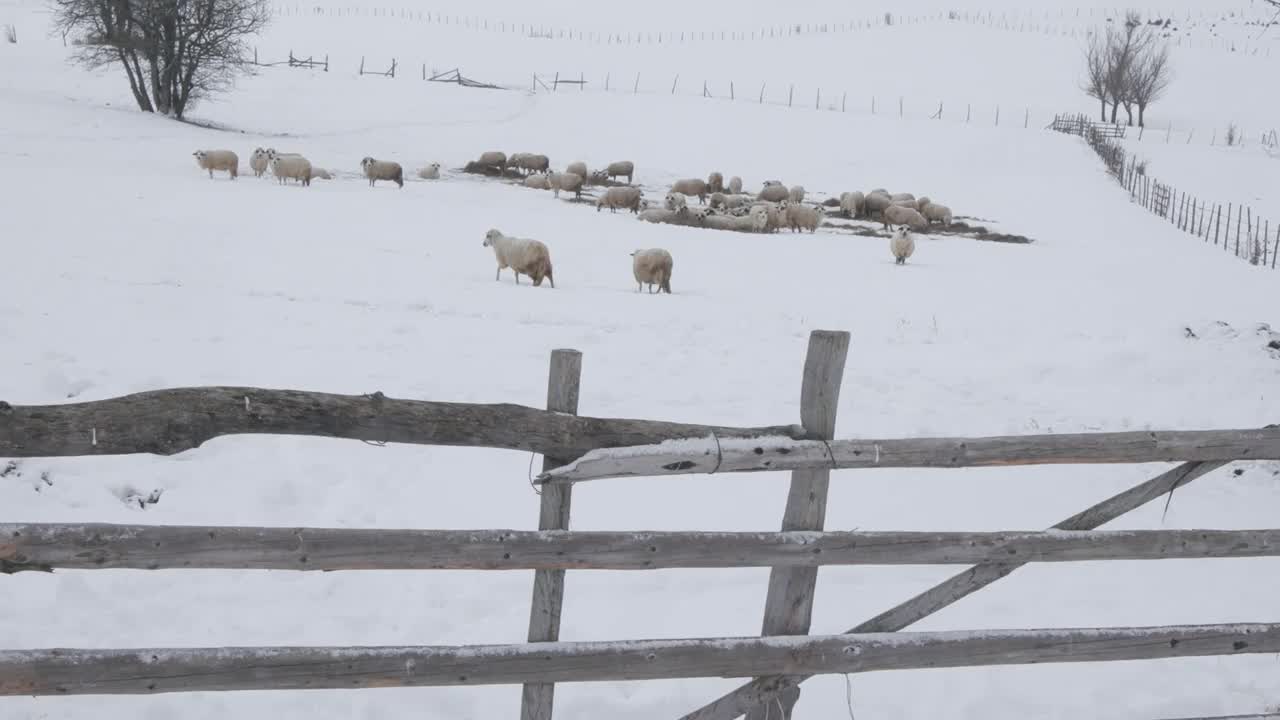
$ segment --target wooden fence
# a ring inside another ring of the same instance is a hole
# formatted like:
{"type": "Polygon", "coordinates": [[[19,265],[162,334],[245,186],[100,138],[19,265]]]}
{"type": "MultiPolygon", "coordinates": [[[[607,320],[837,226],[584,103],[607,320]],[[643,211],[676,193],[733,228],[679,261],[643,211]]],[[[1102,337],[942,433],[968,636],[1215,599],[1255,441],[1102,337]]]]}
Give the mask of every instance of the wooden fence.
{"type": "Polygon", "coordinates": [[[42,406],[0,405],[0,456],[25,457],[179,453],[217,437],[240,434],[306,435],[383,442],[501,448],[543,454],[538,531],[137,526],[0,523],[0,573],[128,568],[158,570],[243,569],[334,571],[433,569],[535,570],[527,643],[513,645],[382,647],[278,647],[0,650],[0,695],[148,694],[172,692],[505,684],[523,684],[521,718],[548,720],[554,705],[554,683],[707,677],[755,678],[684,717],[710,719],[789,717],[804,680],[815,675],[878,670],[1056,662],[1090,662],[1280,652],[1280,622],[1226,625],[898,633],[912,624],[1034,562],[1280,557],[1280,529],[1099,532],[1096,528],[1236,460],[1280,460],[1280,429],[1104,433],[981,438],[835,439],[836,412],[849,344],[848,333],[819,331],[811,335],[801,383],[800,424],[745,428],[578,416],[582,355],[569,349],[552,352],[546,411],[512,405],[475,405],[239,387],[176,388],[90,402],[42,406]],[[840,469],[1179,462],[1155,477],[1069,517],[1046,532],[826,532],[823,524],[831,473],[840,469]],[[607,642],[558,642],[566,570],[772,567],[761,637],[607,642]],[[791,487],[779,532],[569,532],[573,484],[592,478],[789,470],[791,487]],[[837,636],[808,636],[818,568],[837,564],[968,564],[960,574],[837,636]]]}

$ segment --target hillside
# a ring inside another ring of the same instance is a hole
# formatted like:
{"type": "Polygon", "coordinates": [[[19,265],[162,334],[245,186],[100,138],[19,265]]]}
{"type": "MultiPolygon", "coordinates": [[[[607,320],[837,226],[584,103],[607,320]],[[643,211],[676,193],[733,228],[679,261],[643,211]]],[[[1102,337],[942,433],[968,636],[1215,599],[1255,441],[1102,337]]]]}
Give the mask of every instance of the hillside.
{"type": "MultiPolygon", "coordinates": [[[[451,401],[544,404],[548,352],[557,347],[584,351],[582,413],[740,426],[795,422],[806,339],[813,329],[850,330],[853,339],[839,407],[838,436],[896,437],[1264,426],[1278,421],[1280,276],[1215,251],[1132,204],[1081,140],[1041,130],[1055,112],[1091,110],[1075,88],[1079,40],[937,21],[787,39],[605,49],[566,41],[489,37],[464,28],[282,13],[258,47],[262,57],[330,53],[330,72],[266,67],[180,124],[134,111],[122,79],[71,67],[39,4],[10,2],[0,17],[19,26],[20,43],[0,45],[0,218],[6,275],[0,301],[0,398],[14,405],[92,400],[163,387],[237,384],[451,401]],[[656,202],[672,180],[720,170],[756,189],[767,178],[805,186],[814,200],[878,186],[937,198],[970,223],[1034,240],[1023,245],[930,234],[905,268],[894,265],[885,240],[828,227],[814,234],[753,235],[654,225],[457,170],[488,149],[542,151],[556,165],[634,159],[647,197],[656,202]],[[266,178],[210,179],[191,160],[194,149],[228,147],[245,162],[256,145],[301,151],[338,176],[305,189],[266,178]],[[488,228],[546,241],[555,259],[555,289],[494,281],[494,256],[481,243],[488,228]],[[642,80],[648,92],[523,92],[525,77],[557,71],[642,80]],[[660,245],[675,256],[674,295],[636,294],[628,253],[660,245]],[[398,159],[408,170],[439,160],[445,178],[369,188],[357,172],[364,155],[398,159]],[[483,91],[420,81],[421,63],[523,88],[483,91]],[[752,101],[759,90],[799,79],[806,109],[752,101]],[[379,64],[404,63],[397,79],[354,75],[376,45],[379,64]],[[811,110],[816,88],[849,94],[848,112],[811,110]],[[719,98],[734,77],[746,87],[747,101],[719,98]],[[846,70],[885,60],[875,79],[846,70]],[[953,116],[971,102],[983,123],[953,116]],[[689,92],[668,93],[675,71],[689,92]],[[997,102],[1008,120],[985,122],[997,102]],[[705,78],[718,99],[696,96],[705,78]],[[944,120],[927,119],[942,99],[944,120]]],[[[283,526],[535,529],[538,514],[528,454],[274,437],[233,437],[179,455],[17,461],[0,476],[0,521],[283,526]]],[[[5,648],[266,645],[494,644],[525,639],[531,574],[466,572],[265,573],[92,571],[0,577],[5,648]]],[[[1280,704],[1275,657],[892,672],[851,677],[857,718],[1151,718],[1254,713],[1280,704]]],[[[1035,565],[918,625],[918,629],[1036,628],[1274,621],[1280,560],[1252,559],[1035,565]]],[[[1156,465],[836,473],[826,524],[832,530],[1037,530],[1166,469],[1156,465]]],[[[0,716],[17,720],[455,718],[512,717],[520,688],[489,688],[0,699],[0,716]]],[[[759,632],[768,571],[570,572],[562,637],[567,640],[755,635],[759,632]]],[[[573,529],[775,530],[787,492],[785,474],[602,480],[576,494],[573,529]]],[[[1280,59],[1184,48],[1177,87],[1152,124],[1263,127],[1277,117],[1274,96],[1245,90],[1249,77],[1273,76],[1280,59]],[[1242,80],[1229,105],[1199,100],[1224,76],[1242,80]]],[[[1254,463],[1220,471],[1108,528],[1251,528],[1275,526],[1280,466],[1254,463]]],[[[955,572],[945,566],[823,569],[812,631],[837,633],[955,572]]],[[[739,683],[706,680],[559,686],[557,719],[678,717],[739,683]]],[[[607,33],[628,23],[661,32],[679,4],[662,1],[605,20],[553,2],[544,19],[607,33]]],[[[845,717],[845,677],[806,682],[796,718],[845,717]]],[[[1207,148],[1176,172],[1196,181],[1220,168],[1207,148]]],[[[532,8],[486,0],[473,12],[528,21],[532,8]]],[[[773,9],[734,17],[734,31],[790,20],[773,9]]],[[[716,27],[715,7],[691,10],[690,25],[716,27]]],[[[1251,165],[1261,187],[1277,166],[1251,165]]],[[[819,21],[830,3],[799,4],[819,21]]],[[[1261,16],[1263,5],[1243,3],[1241,18],[1261,16]]]]}

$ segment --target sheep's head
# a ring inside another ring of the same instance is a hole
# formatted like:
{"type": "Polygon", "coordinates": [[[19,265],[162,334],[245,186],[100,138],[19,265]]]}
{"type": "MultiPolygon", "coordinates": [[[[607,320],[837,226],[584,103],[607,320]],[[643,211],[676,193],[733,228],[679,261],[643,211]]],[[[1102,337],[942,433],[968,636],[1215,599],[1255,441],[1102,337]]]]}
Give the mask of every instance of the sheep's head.
{"type": "Polygon", "coordinates": [[[200,151],[196,151],[191,154],[195,157],[199,161],[203,161],[207,156],[207,152],[202,150],[200,151]]]}
{"type": "Polygon", "coordinates": [[[430,163],[429,167],[433,170],[439,170],[441,166],[439,162],[432,162],[434,163],[430,163]]]}
{"type": "Polygon", "coordinates": [[[371,157],[367,156],[362,159],[360,164],[362,169],[366,170],[376,161],[371,157]]]}
{"type": "Polygon", "coordinates": [[[486,234],[483,244],[484,247],[489,247],[493,245],[498,238],[502,237],[502,233],[496,229],[490,229],[486,234]]]}

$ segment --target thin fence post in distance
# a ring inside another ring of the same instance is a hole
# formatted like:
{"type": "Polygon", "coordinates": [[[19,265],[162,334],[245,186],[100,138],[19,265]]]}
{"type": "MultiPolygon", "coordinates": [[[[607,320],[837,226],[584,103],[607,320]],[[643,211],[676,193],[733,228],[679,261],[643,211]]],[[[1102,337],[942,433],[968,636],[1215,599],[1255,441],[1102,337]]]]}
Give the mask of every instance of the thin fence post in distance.
{"type": "Polygon", "coordinates": [[[676,74],[673,80],[673,86],[672,84],[671,94],[674,95],[676,90],[677,85],[679,76],[680,75],[676,74]]]}
{"type": "Polygon", "coordinates": [[[788,102],[788,107],[793,107],[794,86],[793,84],[790,86],[788,102]]]}
{"type": "Polygon", "coordinates": [[[633,94],[638,94],[638,86],[641,73],[637,72],[633,89],[633,94]]]}

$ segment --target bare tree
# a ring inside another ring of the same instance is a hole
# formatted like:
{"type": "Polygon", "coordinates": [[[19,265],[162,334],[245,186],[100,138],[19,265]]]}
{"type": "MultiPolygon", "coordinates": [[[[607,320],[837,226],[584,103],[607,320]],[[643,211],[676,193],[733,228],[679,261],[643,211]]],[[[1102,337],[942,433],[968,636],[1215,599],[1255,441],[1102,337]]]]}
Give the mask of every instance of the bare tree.
{"type": "Polygon", "coordinates": [[[1081,84],[1081,88],[1088,96],[1100,102],[1100,122],[1106,122],[1107,101],[1109,96],[1108,83],[1108,45],[1101,35],[1094,34],[1085,49],[1086,70],[1084,78],[1081,84]]]}
{"type": "Polygon", "coordinates": [[[78,59],[88,67],[123,66],[139,109],[183,118],[192,101],[227,88],[237,73],[248,71],[246,38],[262,30],[269,18],[268,0],[54,0],[56,30],[65,35],[77,33],[78,59]]]}
{"type": "Polygon", "coordinates": [[[1141,53],[1130,66],[1128,85],[1129,96],[1138,109],[1138,126],[1145,127],[1145,110],[1152,103],[1160,99],[1168,88],[1173,76],[1168,43],[1146,43],[1141,53]]]}
{"type": "Polygon", "coordinates": [[[1103,75],[1103,84],[1106,90],[1107,101],[1111,104],[1110,122],[1118,123],[1118,111],[1121,105],[1125,106],[1130,126],[1132,123],[1132,112],[1133,100],[1129,86],[1131,68],[1136,59],[1153,40],[1154,36],[1143,24],[1137,11],[1130,10],[1126,14],[1122,28],[1109,27],[1103,40],[1104,47],[1105,71],[1103,75]]]}

